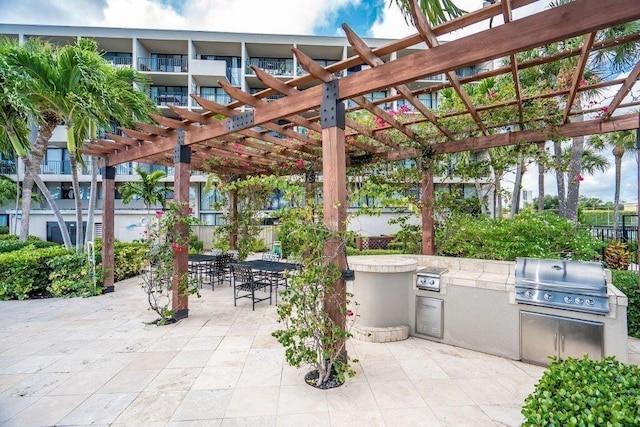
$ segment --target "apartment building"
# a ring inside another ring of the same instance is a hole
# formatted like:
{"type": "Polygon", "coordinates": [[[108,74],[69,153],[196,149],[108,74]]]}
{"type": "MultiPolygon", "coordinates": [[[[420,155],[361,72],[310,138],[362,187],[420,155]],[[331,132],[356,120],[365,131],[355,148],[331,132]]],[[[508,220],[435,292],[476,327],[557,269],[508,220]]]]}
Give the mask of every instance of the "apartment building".
{"type": "MultiPolygon", "coordinates": [[[[151,83],[144,89],[167,117],[175,116],[167,105],[177,105],[196,112],[203,111],[189,95],[194,94],[221,104],[232,102],[218,82],[223,81],[250,93],[257,93],[265,88],[249,66],[254,65],[285,81],[305,74],[290,49],[293,45],[324,66],[355,55],[345,37],[303,36],[193,31],[0,24],[0,35],[14,39],[22,43],[31,38],[37,37],[59,45],[73,43],[79,38],[91,38],[96,40],[106,59],[116,67],[133,67],[148,77],[151,83]]],[[[59,127],[52,138],[40,171],[42,177],[69,222],[74,220],[73,197],[81,197],[84,208],[88,205],[90,177],[89,167],[80,170],[80,194],[75,196],[71,190],[71,174],[64,127],[59,127]]],[[[167,172],[165,186],[172,186],[173,169],[165,166],[140,165],[133,162],[119,165],[116,172],[116,238],[128,240],[140,237],[140,221],[147,213],[141,202],[122,203],[117,189],[126,182],[137,179],[136,168],[140,166],[149,171],[160,169],[167,172]]],[[[217,225],[221,223],[223,213],[214,206],[221,196],[215,191],[205,191],[206,176],[194,172],[191,178],[190,197],[194,214],[206,224],[217,225]]],[[[47,206],[34,203],[31,214],[30,233],[49,240],[55,237],[57,226],[47,206]]],[[[361,217],[352,228],[364,234],[382,234],[392,231],[382,217],[371,221],[361,217]]],[[[0,158],[0,172],[20,181],[24,175],[23,167],[12,160],[0,158]]],[[[22,216],[15,206],[0,207],[0,225],[8,225],[13,229],[22,216]]],[[[412,84],[412,90],[442,83],[444,75],[431,76],[412,84]]],[[[446,185],[457,185],[466,195],[475,192],[474,184],[448,180],[446,185]]],[[[418,97],[428,107],[437,107],[437,93],[427,93],[418,97]]],[[[461,77],[484,70],[491,65],[483,64],[476,67],[467,67],[457,71],[461,77]]],[[[373,103],[394,94],[381,91],[366,95],[373,103]]],[[[425,47],[418,46],[395,53],[384,60],[410,54],[425,47]]],[[[393,41],[384,39],[364,39],[370,47],[377,47],[393,41]]],[[[98,202],[96,234],[100,235],[100,209],[101,201],[99,196],[98,202]]],[[[357,72],[367,66],[360,65],[341,72],[348,74],[357,72]]],[[[271,206],[276,209],[283,203],[275,193],[271,206]]],[[[397,109],[404,104],[398,100],[383,107],[397,109]]]]}

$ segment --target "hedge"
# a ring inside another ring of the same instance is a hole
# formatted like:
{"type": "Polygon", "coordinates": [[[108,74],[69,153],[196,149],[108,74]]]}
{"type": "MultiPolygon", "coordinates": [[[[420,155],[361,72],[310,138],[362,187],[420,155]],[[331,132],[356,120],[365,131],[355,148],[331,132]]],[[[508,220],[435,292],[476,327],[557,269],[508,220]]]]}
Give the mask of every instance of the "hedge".
{"type": "Polygon", "coordinates": [[[0,300],[18,299],[22,300],[28,298],[47,294],[47,288],[51,271],[48,262],[57,257],[70,254],[63,246],[57,245],[38,249],[32,244],[15,251],[0,254],[0,300]]]}
{"type": "Polygon", "coordinates": [[[627,317],[628,335],[633,337],[640,338],[640,289],[638,283],[638,273],[633,271],[623,270],[612,270],[612,281],[614,285],[628,297],[627,317]]]}
{"type": "Polygon", "coordinates": [[[526,398],[522,411],[525,420],[522,426],[526,427],[541,426],[640,426],[640,367],[621,363],[610,356],[601,361],[590,360],[587,356],[583,359],[554,360],[536,386],[534,392],[526,398]]]}
{"type": "Polygon", "coordinates": [[[21,242],[16,240],[2,240],[0,243],[0,254],[21,250],[26,247],[31,246],[37,249],[44,248],[59,246],[61,246],[57,243],[38,240],[29,240],[25,242],[21,242]]]}

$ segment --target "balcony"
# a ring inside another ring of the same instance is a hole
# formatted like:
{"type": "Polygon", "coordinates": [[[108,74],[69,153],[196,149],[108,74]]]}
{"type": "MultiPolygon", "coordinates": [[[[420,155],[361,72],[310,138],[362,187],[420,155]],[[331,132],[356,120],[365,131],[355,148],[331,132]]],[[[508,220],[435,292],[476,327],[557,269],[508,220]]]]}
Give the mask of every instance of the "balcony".
{"type": "Polygon", "coordinates": [[[16,165],[15,161],[7,159],[0,159],[0,175],[15,175],[16,173],[16,165]]]}
{"type": "Polygon", "coordinates": [[[272,75],[276,76],[293,77],[293,72],[294,68],[292,59],[270,59],[250,58],[247,62],[247,75],[255,75],[254,71],[250,67],[251,64],[263,70],[272,75]]]}
{"type": "Polygon", "coordinates": [[[114,67],[118,68],[125,67],[131,67],[132,65],[132,57],[130,56],[110,56],[109,54],[105,54],[104,58],[106,62],[111,63],[114,67]]]}
{"type": "Polygon", "coordinates": [[[71,165],[69,160],[47,160],[40,165],[40,174],[66,175],[71,175],[71,165]]]}
{"type": "Polygon", "coordinates": [[[185,57],[181,58],[158,58],[138,57],[138,71],[161,72],[184,73],[188,72],[188,58],[185,57]]]}
{"type": "Polygon", "coordinates": [[[184,93],[174,93],[168,92],[166,93],[162,93],[152,94],[151,97],[155,104],[159,106],[175,105],[178,106],[188,106],[188,95],[184,93]]]}
{"type": "Polygon", "coordinates": [[[232,102],[232,100],[230,96],[226,94],[219,94],[203,93],[201,92],[199,96],[207,100],[215,102],[222,105],[226,105],[232,102]]]}

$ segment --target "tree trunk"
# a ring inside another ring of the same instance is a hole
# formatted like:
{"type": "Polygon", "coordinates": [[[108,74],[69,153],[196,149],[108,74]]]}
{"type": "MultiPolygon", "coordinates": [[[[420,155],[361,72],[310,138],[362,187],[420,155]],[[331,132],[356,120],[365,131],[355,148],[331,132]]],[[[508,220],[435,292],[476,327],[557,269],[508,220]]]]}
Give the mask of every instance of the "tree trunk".
{"type": "MultiPolygon", "coordinates": [[[[58,207],[45,184],[38,174],[33,176],[34,181],[47,201],[58,223],[65,247],[68,250],[72,250],[72,243],[66,225],[59,208],[58,207]]],[[[33,165],[28,157],[23,158],[26,168],[32,169],[33,165]]]]}
{"type": "Polygon", "coordinates": [[[544,201],[545,193],[544,182],[545,168],[544,164],[538,163],[538,212],[544,212],[544,201]]]}
{"type": "Polygon", "coordinates": [[[567,190],[566,211],[566,218],[576,224],[578,220],[578,204],[579,198],[580,176],[582,162],[582,158],[584,150],[584,137],[576,137],[573,141],[571,151],[571,158],[569,166],[567,190]]]}
{"type": "MultiPolygon", "coordinates": [[[[58,123],[55,118],[45,117],[45,123],[39,127],[36,139],[31,145],[29,160],[30,167],[26,167],[22,190],[22,216],[20,232],[20,240],[25,242],[29,234],[30,212],[32,195],[34,180],[33,176],[39,174],[39,169],[47,149],[49,141],[58,123]]],[[[23,162],[26,166],[27,162],[22,158],[23,162]]]]}
{"type": "Polygon", "coordinates": [[[88,247],[88,242],[94,240],[94,220],[96,200],[97,184],[97,173],[98,169],[96,164],[97,160],[97,157],[93,156],[91,158],[91,175],[92,173],[90,188],[89,201],[87,221],[87,225],[85,237],[85,247],[88,247]]]}
{"type": "Polygon", "coordinates": [[[72,176],[72,186],[74,198],[76,223],[76,253],[80,254],[83,250],[83,217],[82,204],[79,185],[78,168],[78,163],[76,157],[77,153],[70,153],[70,161],[72,176]]]}
{"type": "Polygon", "coordinates": [[[495,193],[494,198],[495,202],[494,213],[495,211],[494,218],[501,218],[503,214],[502,200],[502,196],[501,181],[498,175],[494,176],[495,193]]]}
{"type": "Polygon", "coordinates": [[[522,185],[522,178],[525,171],[524,156],[520,152],[518,155],[518,161],[517,165],[512,198],[512,204],[510,216],[512,220],[519,211],[521,189],[522,185]]]}
{"type": "Polygon", "coordinates": [[[562,147],[561,142],[554,141],[555,172],[556,178],[558,198],[558,212],[560,217],[566,217],[566,199],[565,176],[563,169],[562,152],[562,147]]]}
{"type": "Polygon", "coordinates": [[[620,185],[621,187],[621,177],[622,157],[624,153],[624,148],[620,147],[616,147],[613,149],[613,153],[615,161],[615,184],[613,222],[614,231],[616,238],[618,237],[619,219],[620,185]]]}

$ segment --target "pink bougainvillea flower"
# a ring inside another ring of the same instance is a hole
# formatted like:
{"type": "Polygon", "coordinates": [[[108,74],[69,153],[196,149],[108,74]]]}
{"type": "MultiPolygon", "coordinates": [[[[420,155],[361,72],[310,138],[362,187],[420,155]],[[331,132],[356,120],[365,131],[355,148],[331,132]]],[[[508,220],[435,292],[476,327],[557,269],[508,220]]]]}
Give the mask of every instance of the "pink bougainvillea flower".
{"type": "Polygon", "coordinates": [[[582,86],[587,84],[587,80],[583,78],[583,80],[582,78],[579,82],[579,85],[582,86]]]}
{"type": "Polygon", "coordinates": [[[386,123],[382,118],[378,117],[376,117],[374,121],[376,126],[379,127],[381,127],[386,125],[386,123]]]}
{"type": "Polygon", "coordinates": [[[156,216],[156,217],[160,217],[165,214],[164,213],[163,211],[162,211],[157,211],[155,212],[156,216]]]}
{"type": "Polygon", "coordinates": [[[354,312],[352,310],[348,310],[347,312],[347,316],[350,317],[354,315],[354,312]]]}
{"type": "Polygon", "coordinates": [[[238,143],[234,143],[233,145],[235,146],[233,147],[240,148],[242,147],[242,145],[238,143]]]}
{"type": "Polygon", "coordinates": [[[172,243],[171,246],[172,250],[177,253],[182,252],[183,248],[175,243],[172,243]]]}
{"type": "Polygon", "coordinates": [[[584,179],[584,177],[580,174],[577,175],[577,180],[579,181],[583,181],[584,179]]]}
{"type": "Polygon", "coordinates": [[[297,160],[295,163],[296,166],[301,169],[302,168],[304,167],[304,161],[302,160],[297,160]]]}

